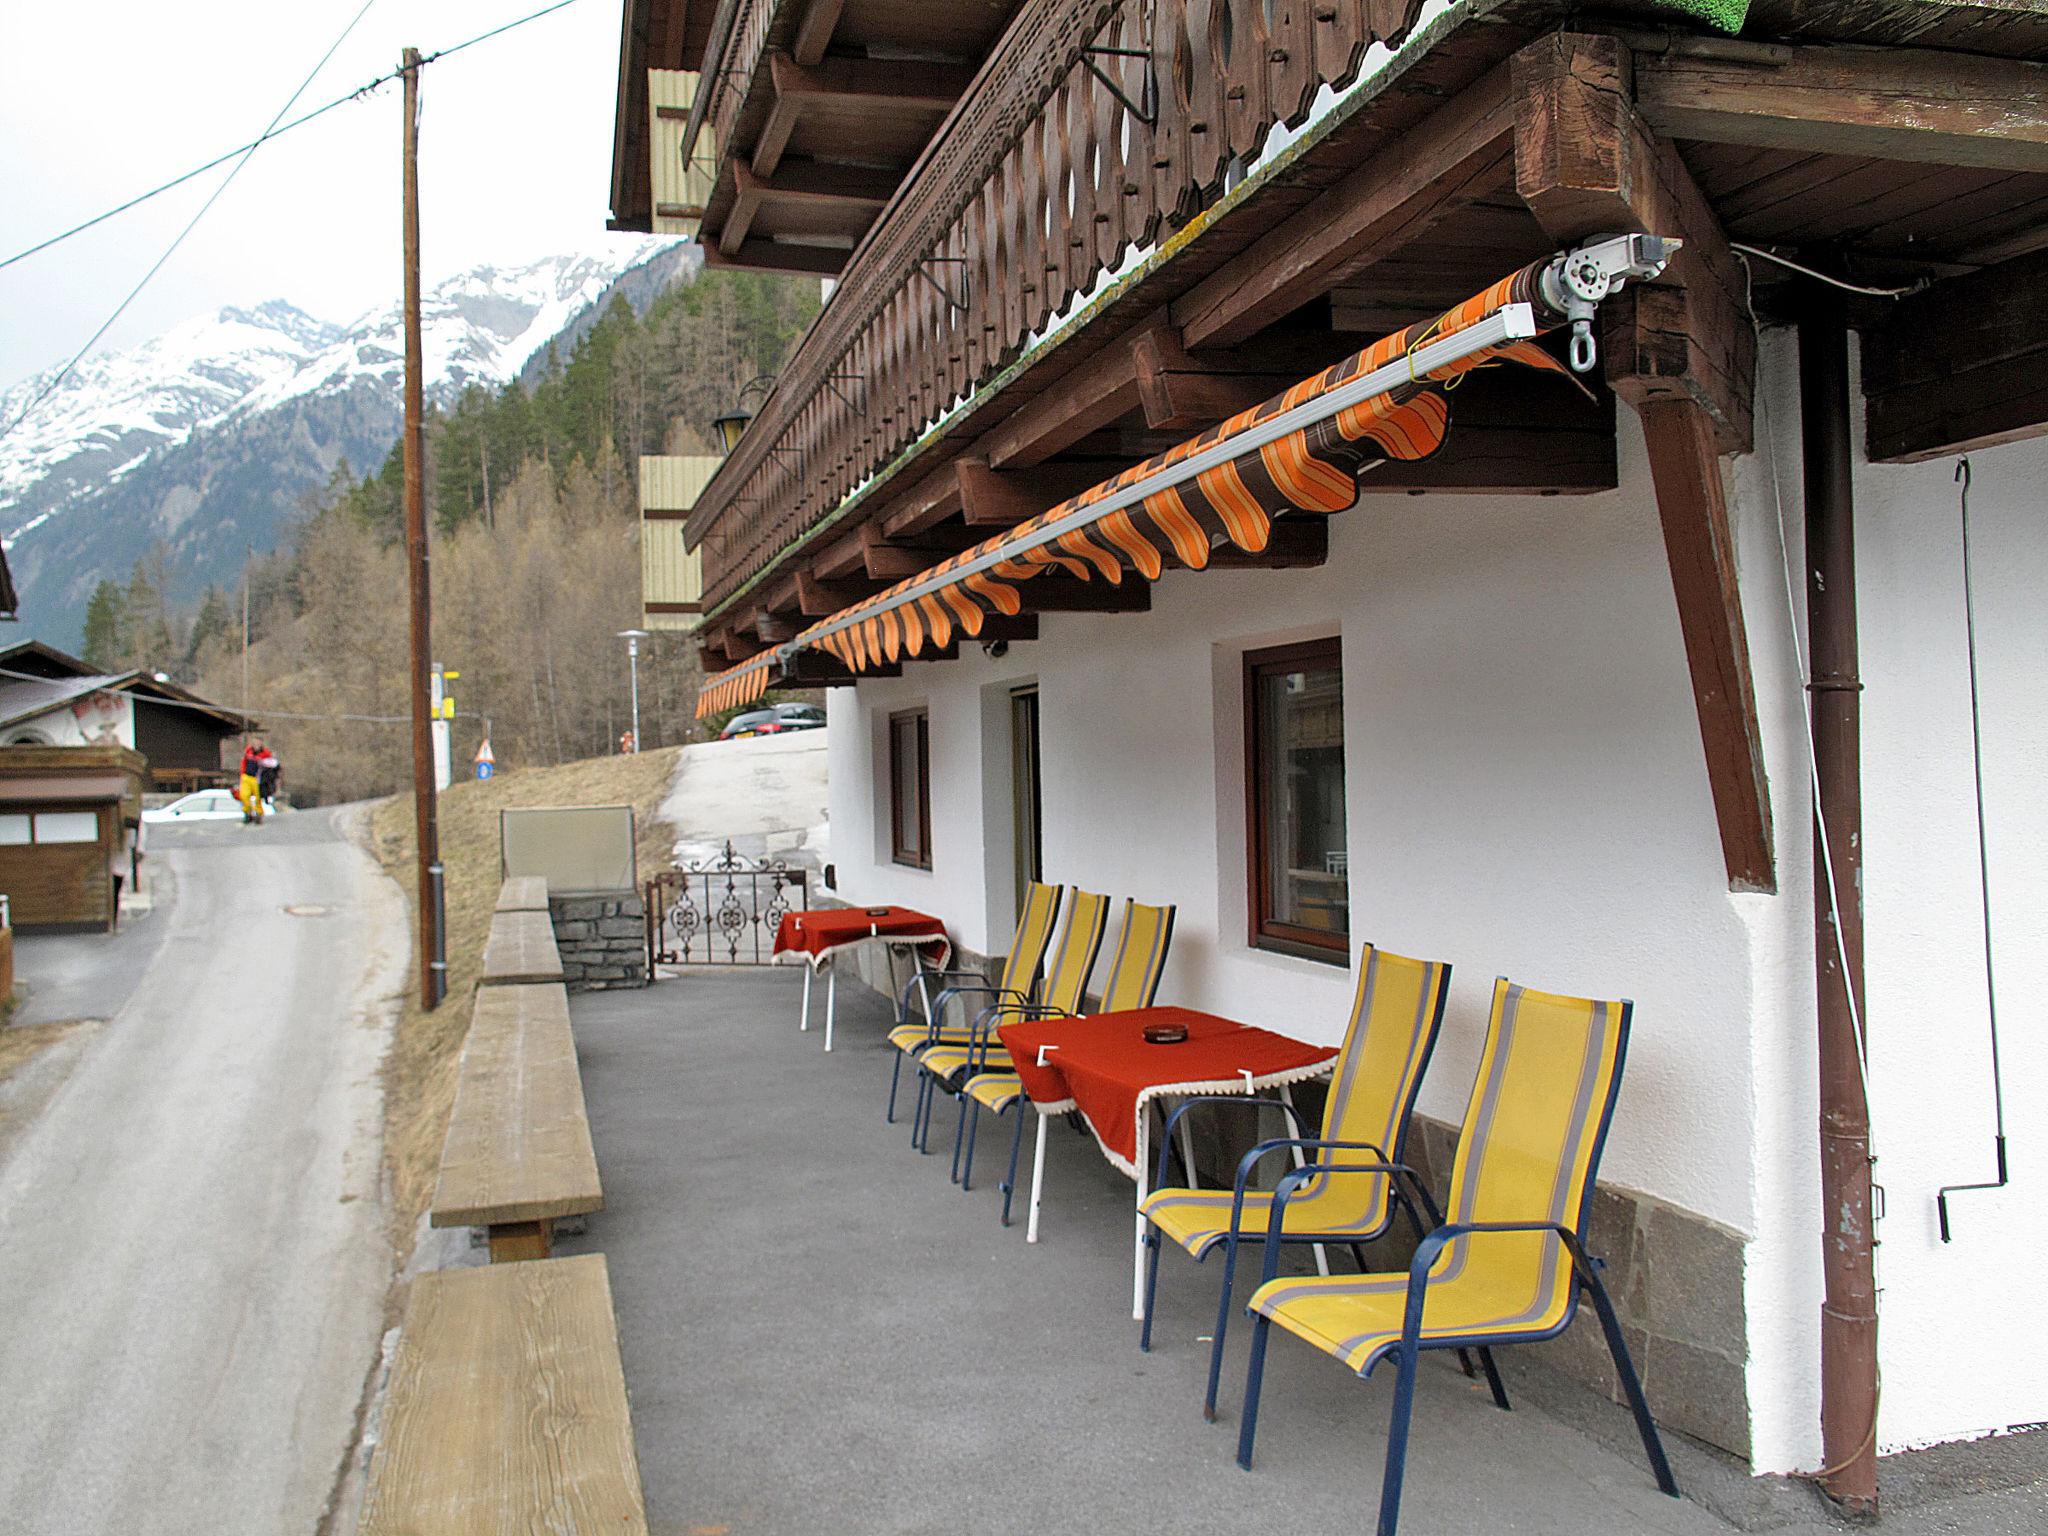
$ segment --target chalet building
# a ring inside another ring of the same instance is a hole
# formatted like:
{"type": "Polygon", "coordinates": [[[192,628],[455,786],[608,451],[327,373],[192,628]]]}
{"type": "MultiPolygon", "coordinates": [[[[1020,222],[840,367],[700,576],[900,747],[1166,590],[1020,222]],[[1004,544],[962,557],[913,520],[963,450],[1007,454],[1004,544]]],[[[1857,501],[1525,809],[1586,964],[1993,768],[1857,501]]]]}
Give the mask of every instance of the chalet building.
{"type": "Polygon", "coordinates": [[[147,787],[167,793],[230,785],[234,776],[223,760],[228,743],[258,728],[253,719],[210,701],[158,674],[139,670],[104,675],[90,664],[40,642],[26,641],[0,651],[0,745],[64,746],[119,745],[140,753],[147,763],[147,787]]]}
{"type": "MultiPolygon", "coordinates": [[[[1360,942],[1454,963],[1449,1010],[1420,1104],[1434,1148],[1463,1115],[1494,976],[1637,1005],[1594,1229],[1658,1418],[1776,1473],[1820,1469],[1851,1506],[1875,1500],[1871,1455],[2048,1420],[2048,1340],[2026,1323],[2038,1299],[2048,1035],[2029,1027],[1994,1048],[1986,963],[2008,1005],[2048,985],[2044,868],[2048,545],[2037,510],[2048,467],[2048,14],[2000,3],[1754,0],[1735,33],[1656,0],[1049,1],[951,6],[874,0],[627,0],[613,185],[615,223],[692,230],[712,264],[831,276],[831,298],[681,526],[701,560],[707,711],[788,682],[830,685],[832,852],[843,894],[940,914],[969,951],[1003,951],[1026,877],[1180,907],[1162,998],[1331,1043],[1347,1021],[1360,942]]],[[[1550,1355],[1604,1389],[1606,1361],[1585,1317],[1550,1355]]]]}

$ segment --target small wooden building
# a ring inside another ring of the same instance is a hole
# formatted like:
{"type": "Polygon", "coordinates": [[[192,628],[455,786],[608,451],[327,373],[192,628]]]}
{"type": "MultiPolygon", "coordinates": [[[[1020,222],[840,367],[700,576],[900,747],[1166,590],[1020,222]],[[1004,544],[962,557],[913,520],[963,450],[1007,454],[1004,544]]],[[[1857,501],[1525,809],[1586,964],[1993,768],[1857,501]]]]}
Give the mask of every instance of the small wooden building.
{"type": "Polygon", "coordinates": [[[0,747],[0,892],[8,896],[13,928],[28,931],[112,931],[117,923],[121,888],[134,878],[138,861],[141,799],[147,764],[140,753],[119,745],[49,747],[24,745],[0,747]]]}

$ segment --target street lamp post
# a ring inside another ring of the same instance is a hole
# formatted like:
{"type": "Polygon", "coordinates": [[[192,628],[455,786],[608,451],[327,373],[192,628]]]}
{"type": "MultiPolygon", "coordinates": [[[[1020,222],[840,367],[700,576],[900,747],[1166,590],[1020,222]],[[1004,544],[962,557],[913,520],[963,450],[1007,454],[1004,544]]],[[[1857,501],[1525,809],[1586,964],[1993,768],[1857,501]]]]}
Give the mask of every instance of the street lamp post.
{"type": "Polygon", "coordinates": [[[626,639],[628,644],[631,706],[632,750],[637,754],[641,745],[637,677],[637,660],[640,640],[651,636],[651,632],[640,629],[631,629],[617,633],[618,637],[626,639]]]}

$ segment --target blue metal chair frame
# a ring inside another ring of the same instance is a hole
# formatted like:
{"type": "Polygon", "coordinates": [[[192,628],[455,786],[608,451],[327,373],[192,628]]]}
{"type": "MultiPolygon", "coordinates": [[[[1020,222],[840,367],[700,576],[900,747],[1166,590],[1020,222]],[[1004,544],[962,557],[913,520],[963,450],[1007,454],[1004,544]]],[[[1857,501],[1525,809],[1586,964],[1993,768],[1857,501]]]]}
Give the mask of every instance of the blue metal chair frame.
{"type": "MultiPolygon", "coordinates": [[[[926,991],[927,1045],[937,1042],[947,1000],[955,996],[981,994],[1016,997],[1021,996],[1013,989],[1000,988],[983,973],[965,969],[950,969],[923,972],[908,983],[899,998],[895,1024],[902,1026],[912,1022],[910,1011],[911,991],[936,978],[947,977],[973,978],[976,985],[955,985],[942,988],[935,997],[926,991]]],[[[885,1123],[893,1123],[900,1080],[900,1070],[907,1052],[899,1050],[895,1052],[885,1123]]]]}
{"type": "MultiPolygon", "coordinates": [[[[1029,1018],[1077,1017],[1066,1010],[1045,1004],[996,1004],[984,1010],[973,1027],[975,1038],[969,1063],[960,1072],[958,1086],[949,1089],[960,1105],[953,1151],[955,1181],[961,1184],[963,1192],[971,1189],[971,1170],[978,1129],[980,1104],[968,1095],[965,1087],[976,1075],[988,1069],[988,1052],[993,1032],[988,1021],[999,1012],[1010,1016],[1003,1022],[1016,1022],[1029,1018]],[[965,1136],[965,1157],[962,1161],[962,1132],[965,1136]]],[[[1017,1146],[1021,1141],[1022,1114],[1020,1109],[1013,1145],[1010,1177],[1003,1186],[1005,1198],[1002,1225],[1008,1225],[1009,1189],[1014,1183],[1014,1168],[1017,1146]]]]}
{"type": "MultiPolygon", "coordinates": [[[[1406,1178],[1423,1197],[1437,1227],[1421,1240],[1409,1267],[1401,1338],[1374,1357],[1360,1374],[1368,1374],[1391,1351],[1397,1358],[1397,1378],[1376,1536],[1396,1536],[1419,1355],[1423,1349],[1458,1349],[1543,1341],[1561,1335],[1573,1322],[1581,1289],[1591,1298],[1659,1490],[1674,1498],[1681,1496],[1610,1298],[1599,1276],[1605,1265],[1587,1252],[1579,1231],[1587,1224],[1600,1158],[1609,1129],[1626,1052],[1631,1009],[1624,1004],[1612,1091],[1593,1142],[1587,1179],[1576,1222],[1571,1226],[1545,1221],[1444,1224],[1415,1170],[1400,1164],[1309,1165],[1289,1172],[1279,1181],[1272,1202],[1262,1284],[1277,1278],[1285,1206],[1303,1184],[1323,1175],[1375,1173],[1406,1178]],[[1457,1238],[1474,1234],[1551,1231],[1562,1239],[1572,1260],[1575,1280],[1561,1323],[1540,1333],[1463,1334],[1425,1340],[1421,1336],[1429,1273],[1446,1245],[1457,1238]]],[[[1251,1468],[1270,1319],[1260,1314],[1255,1320],[1237,1457],[1240,1468],[1251,1468]]],[[[1489,1362],[1497,1404],[1508,1407],[1489,1362]]]]}
{"type": "MultiPolygon", "coordinates": [[[[1242,1233],[1243,1211],[1251,1180],[1260,1163],[1276,1152],[1299,1150],[1353,1150],[1373,1153],[1383,1167],[1398,1165],[1382,1148],[1370,1143],[1304,1137],[1301,1117],[1293,1105],[1280,1098],[1201,1094],[1181,1101],[1167,1118],[1152,1188],[1165,1188],[1174,1129],[1183,1115],[1199,1104],[1265,1105],[1277,1108],[1287,1116],[1297,1135],[1259,1142],[1241,1157],[1235,1177],[1229,1233],[1224,1240],[1224,1269],[1204,1404],[1205,1419],[1214,1420],[1239,1248],[1246,1241],[1350,1246],[1363,1272],[1366,1266],[1359,1246],[1383,1235],[1392,1222],[1395,1205],[1405,1214],[1420,1241],[1426,1230],[1400,1179],[1392,1177],[1387,1221],[1367,1232],[1324,1231],[1289,1233],[1275,1239],[1271,1225],[1265,1232],[1242,1233]]],[[[1163,1237],[1157,1225],[1148,1223],[1145,1242],[1148,1250],[1140,1349],[1150,1351],[1155,1296],[1163,1237]]],[[[1505,1408],[1505,1393],[1489,1354],[1481,1351],[1495,1399],[1505,1408]]],[[[1426,1189],[1417,1188],[1434,1226],[1442,1224],[1426,1189]]],[[[1404,1121],[1398,1147],[1405,1146],[1408,1125],[1404,1121]]]]}

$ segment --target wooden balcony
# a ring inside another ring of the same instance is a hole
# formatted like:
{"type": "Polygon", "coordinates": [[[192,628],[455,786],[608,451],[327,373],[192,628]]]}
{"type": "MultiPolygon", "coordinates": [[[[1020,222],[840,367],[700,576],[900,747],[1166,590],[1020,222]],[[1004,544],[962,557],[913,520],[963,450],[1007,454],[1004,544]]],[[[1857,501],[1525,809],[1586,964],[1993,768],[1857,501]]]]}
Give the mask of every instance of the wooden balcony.
{"type": "MultiPolygon", "coordinates": [[[[841,274],[838,288],[687,523],[706,551],[705,640],[714,658],[744,659],[769,633],[872,591],[1240,409],[1390,329],[1436,312],[1566,240],[1652,221],[1689,241],[1666,286],[1629,296],[1605,342],[1607,382],[1631,405],[1672,398],[1703,412],[1712,449],[1747,447],[1753,342],[1731,238],[1851,252],[1867,272],[1943,276],[2048,245],[2048,154],[2027,125],[2044,115],[2035,59],[2048,52],[2048,21],[1984,5],[1943,5],[1937,50],[1910,5],[1878,4],[1843,38],[1843,16],[1765,0],[1751,8],[1756,41],[1643,32],[1640,19],[1670,11],[1617,0],[1601,59],[1612,88],[1550,80],[1571,66],[1532,49],[1570,18],[1565,0],[1484,0],[1408,39],[1421,0],[1267,6],[1264,0],[1031,0],[841,274]],[[1922,79],[1950,105],[1918,116],[1901,106],[1900,78],[1922,79]],[[1610,174],[1624,151],[1643,159],[1640,181],[1591,193],[1576,184],[1610,174]],[[1300,142],[1280,148],[1275,126],[1302,127],[1300,142]]],[[[1370,476],[1371,491],[1589,492],[1614,485],[1613,397],[1492,393],[1478,382],[1460,398],[1461,438],[1443,460],[1370,476]]]]}
{"type": "Polygon", "coordinates": [[[710,265],[834,276],[881,212],[1016,11],[1020,0],[779,0],[630,0],[621,57],[620,116],[614,164],[614,228],[645,229],[660,219],[661,209],[642,207],[650,154],[671,152],[664,135],[640,124],[647,70],[684,69],[702,74],[695,102],[676,137],[706,195],[691,208],[710,265]]]}

